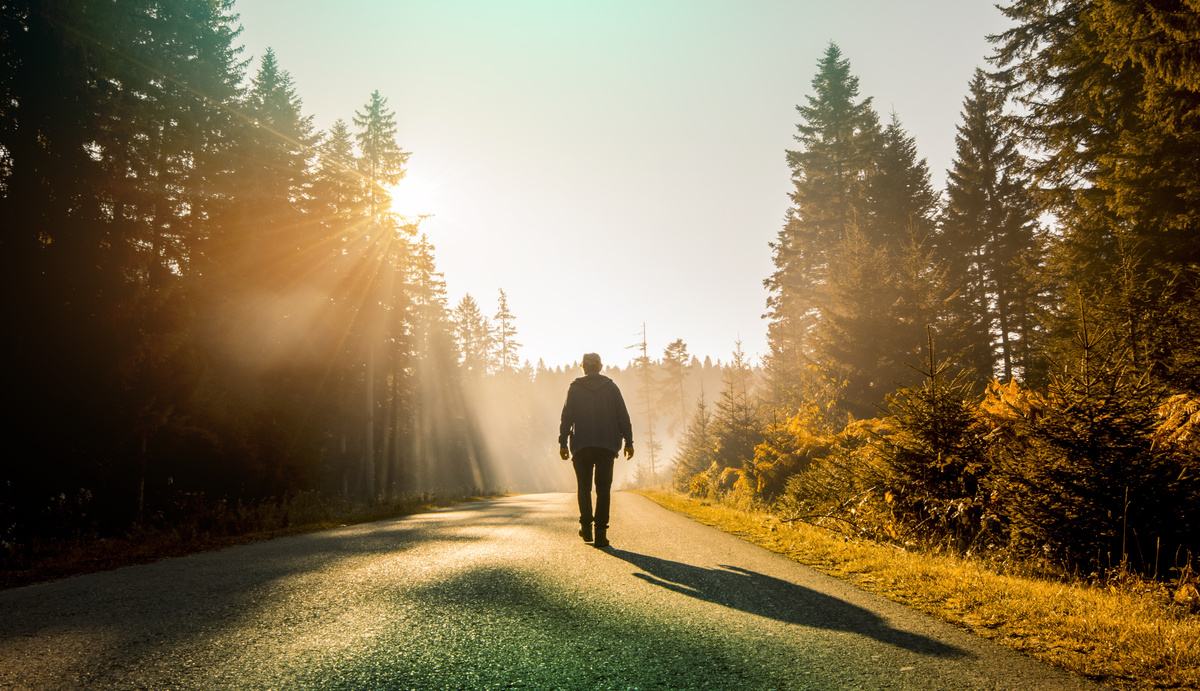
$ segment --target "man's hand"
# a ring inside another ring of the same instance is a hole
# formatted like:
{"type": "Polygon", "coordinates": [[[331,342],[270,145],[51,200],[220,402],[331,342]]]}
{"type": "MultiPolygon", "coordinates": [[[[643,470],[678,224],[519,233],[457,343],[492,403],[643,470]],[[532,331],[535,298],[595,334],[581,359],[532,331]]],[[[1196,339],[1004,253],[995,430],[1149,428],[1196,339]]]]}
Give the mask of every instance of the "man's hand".
{"type": "Polygon", "coordinates": [[[627,460],[632,459],[634,455],[634,449],[631,444],[627,444],[624,448],[624,455],[627,460]]]}
{"type": "Polygon", "coordinates": [[[561,446],[559,452],[561,460],[570,460],[570,453],[568,447],[561,446]]]}

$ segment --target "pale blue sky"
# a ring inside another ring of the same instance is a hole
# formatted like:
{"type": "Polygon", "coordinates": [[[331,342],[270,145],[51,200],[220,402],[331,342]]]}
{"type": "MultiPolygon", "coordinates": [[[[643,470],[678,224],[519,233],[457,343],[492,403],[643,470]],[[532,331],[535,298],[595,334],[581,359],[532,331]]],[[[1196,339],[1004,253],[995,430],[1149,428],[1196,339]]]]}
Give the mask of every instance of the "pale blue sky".
{"type": "Polygon", "coordinates": [[[399,142],[411,153],[408,210],[437,214],[425,222],[454,304],[469,291],[490,315],[501,287],[508,296],[524,358],[563,366],[594,350],[614,365],[631,359],[644,321],[653,355],[680,337],[694,354],[727,360],[739,335],[748,354],[757,358],[767,351],[764,280],[772,271],[770,249],[787,208],[790,179],[784,158],[818,62],[830,40],[837,43],[885,122],[894,109],[928,161],[939,189],[952,159],[956,126],[970,76],[991,51],[984,35],[1004,30],[1007,22],[988,0],[699,1],[627,2],[548,0],[538,2],[238,0],[246,55],[257,60],[270,45],[321,130],[360,109],[375,88],[388,98],[399,124],[399,142]]]}

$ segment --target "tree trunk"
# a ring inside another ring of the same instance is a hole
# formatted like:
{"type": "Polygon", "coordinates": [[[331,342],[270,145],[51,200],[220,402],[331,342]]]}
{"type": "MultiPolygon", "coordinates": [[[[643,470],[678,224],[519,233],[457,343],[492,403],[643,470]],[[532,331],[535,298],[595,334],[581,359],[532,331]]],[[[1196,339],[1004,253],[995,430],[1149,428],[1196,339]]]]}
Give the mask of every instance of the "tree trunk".
{"type": "Polygon", "coordinates": [[[374,389],[376,348],[375,343],[368,343],[367,355],[365,390],[365,425],[362,464],[363,470],[364,492],[368,499],[373,499],[375,495],[374,421],[375,413],[375,404],[374,389]]]}
{"type": "Polygon", "coordinates": [[[148,442],[148,437],[147,433],[143,431],[141,435],[141,441],[139,453],[139,479],[137,497],[137,521],[139,524],[144,522],[145,514],[145,496],[148,442]]]}

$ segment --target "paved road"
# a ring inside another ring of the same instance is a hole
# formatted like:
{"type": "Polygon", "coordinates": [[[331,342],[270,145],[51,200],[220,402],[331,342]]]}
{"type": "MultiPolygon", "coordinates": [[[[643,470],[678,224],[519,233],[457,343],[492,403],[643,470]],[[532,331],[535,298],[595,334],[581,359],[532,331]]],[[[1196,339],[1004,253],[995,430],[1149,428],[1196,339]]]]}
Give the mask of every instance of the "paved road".
{"type": "Polygon", "coordinates": [[[1099,688],[668,511],[637,495],[615,494],[611,549],[586,546],[575,534],[573,495],[527,495],[456,506],[433,513],[266,542],[0,592],[0,689],[543,689],[1095,689],[1099,688]]]}

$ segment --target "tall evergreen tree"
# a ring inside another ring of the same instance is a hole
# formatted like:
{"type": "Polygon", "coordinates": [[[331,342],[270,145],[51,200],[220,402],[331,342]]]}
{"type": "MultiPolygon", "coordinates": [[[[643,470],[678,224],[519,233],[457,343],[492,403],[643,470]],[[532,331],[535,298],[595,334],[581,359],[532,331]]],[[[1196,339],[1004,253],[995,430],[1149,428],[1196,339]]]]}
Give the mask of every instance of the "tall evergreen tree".
{"type": "Polygon", "coordinates": [[[29,396],[10,421],[14,445],[40,448],[51,457],[70,459],[54,469],[25,468],[17,482],[36,497],[63,481],[85,482],[106,494],[109,517],[146,502],[148,473],[158,474],[172,460],[165,443],[190,395],[188,387],[205,367],[187,338],[193,326],[188,298],[203,238],[222,233],[214,221],[226,204],[233,171],[227,154],[237,137],[232,115],[242,76],[233,40],[237,33],[230,3],[189,0],[167,5],[147,3],[12,2],[0,7],[0,82],[4,103],[0,108],[0,215],[5,219],[0,264],[5,283],[3,313],[7,323],[29,325],[21,339],[7,339],[2,352],[10,362],[22,362],[11,385],[29,396]]]}
{"type": "Polygon", "coordinates": [[[738,340],[730,363],[723,368],[721,396],[717,403],[711,424],[713,441],[714,459],[722,468],[740,468],[753,463],[755,447],[763,441],[763,432],[759,417],[760,407],[754,389],[754,375],[738,340]]]}
{"type": "Polygon", "coordinates": [[[390,211],[390,188],[406,175],[404,167],[411,153],[402,150],[396,141],[397,126],[394,113],[387,106],[387,100],[376,90],[371,94],[370,99],[361,111],[356,111],[353,121],[357,129],[355,137],[360,153],[360,171],[369,187],[369,197],[372,215],[377,218],[390,211]]]}
{"type": "Polygon", "coordinates": [[[296,330],[281,328],[284,320],[296,318],[291,294],[312,278],[311,258],[307,253],[323,233],[319,225],[308,222],[308,203],[313,183],[314,136],[310,116],[304,116],[289,73],[281,69],[272,50],[266,50],[242,104],[243,119],[237,120],[239,138],[231,153],[236,161],[237,191],[222,222],[231,230],[205,244],[206,291],[212,294],[207,319],[226,341],[241,341],[240,350],[289,353],[297,344],[266,341],[256,337],[267,331],[303,338],[296,330]]]}
{"type": "Polygon", "coordinates": [[[402,319],[388,319],[388,314],[399,315],[395,302],[403,299],[404,264],[408,250],[407,236],[414,228],[400,225],[390,208],[390,187],[403,178],[409,153],[402,150],[395,138],[397,128],[393,112],[387,108],[387,100],[376,89],[362,111],[356,112],[353,120],[356,127],[355,138],[359,148],[358,167],[368,191],[369,221],[357,241],[360,251],[360,275],[364,277],[358,319],[365,354],[364,387],[365,417],[363,456],[363,483],[369,497],[375,493],[375,439],[377,356],[388,327],[403,325],[402,319]]]}
{"type": "Polygon", "coordinates": [[[867,222],[861,224],[872,243],[896,249],[910,243],[914,238],[921,242],[933,234],[935,217],[939,207],[939,196],[932,186],[927,161],[919,156],[915,140],[904,129],[897,114],[893,112],[890,120],[881,137],[881,146],[867,188],[867,222]]]}
{"type": "Polygon", "coordinates": [[[455,338],[462,357],[462,366],[466,374],[480,379],[489,373],[491,342],[494,337],[492,328],[488,320],[483,315],[477,303],[472,296],[466,293],[455,308],[453,317],[455,338]]]}
{"type": "Polygon", "coordinates": [[[290,74],[280,67],[273,51],[268,48],[262,57],[246,97],[245,114],[251,119],[253,148],[248,152],[247,161],[255,170],[242,181],[241,198],[248,199],[254,195],[269,203],[287,203],[290,207],[304,209],[303,202],[311,188],[310,167],[316,137],[313,131],[312,117],[301,114],[301,102],[290,74]],[[244,186],[247,182],[257,187],[250,195],[244,186]]]}
{"type": "Polygon", "coordinates": [[[407,282],[414,312],[412,319],[414,328],[421,343],[428,341],[436,330],[444,329],[448,320],[448,312],[445,280],[443,273],[437,270],[434,253],[435,249],[425,234],[421,234],[418,240],[413,244],[408,263],[409,274],[407,282]]]}
{"type": "MultiPolygon", "coordinates": [[[[1191,48],[1200,34],[1192,9],[1180,2],[1151,2],[1147,0],[1019,0],[1001,8],[1016,25],[993,39],[998,45],[995,63],[1022,112],[1014,121],[1039,154],[1034,173],[1062,227],[1062,241],[1055,243],[1048,266],[1058,279],[1089,297],[1097,318],[1121,337],[1136,365],[1173,386],[1197,390],[1200,384],[1194,365],[1200,358],[1195,320],[1188,318],[1198,301],[1200,249],[1194,239],[1200,216],[1200,180],[1194,162],[1200,153],[1200,128],[1192,114],[1200,103],[1200,95],[1191,48]]],[[[1060,345],[1071,341],[1072,323],[1081,320],[1071,301],[1059,320],[1056,337],[1060,345]]]]}
{"type": "Polygon", "coordinates": [[[814,329],[812,340],[816,359],[844,384],[837,409],[856,418],[873,417],[876,411],[875,406],[893,386],[898,377],[904,377],[904,350],[891,311],[896,302],[896,273],[893,254],[887,247],[873,245],[857,227],[852,227],[832,249],[828,261],[822,320],[814,329]]]}
{"type": "Polygon", "coordinates": [[[685,383],[690,371],[689,357],[686,345],[682,339],[677,339],[664,349],[661,365],[664,376],[659,381],[659,409],[672,416],[667,432],[673,436],[678,426],[686,424],[688,415],[688,403],[685,383]]]}
{"type": "Polygon", "coordinates": [[[786,153],[794,184],[785,224],[772,246],[775,271],[764,283],[771,293],[768,302],[770,352],[766,360],[774,401],[788,406],[796,402],[797,385],[810,365],[820,361],[813,340],[813,330],[823,321],[828,310],[829,265],[832,251],[867,214],[867,179],[874,166],[880,138],[879,122],[868,98],[858,99],[858,81],[837,46],[830,43],[812,81],[813,94],[807,96],[807,105],[796,106],[801,118],[796,139],[803,147],[786,153]]]}
{"type": "Polygon", "coordinates": [[[523,345],[515,341],[516,331],[513,323],[515,319],[509,309],[506,296],[501,288],[499,295],[497,311],[494,317],[497,365],[500,371],[515,373],[519,366],[520,360],[516,350],[523,345]]]}
{"type": "Polygon", "coordinates": [[[828,255],[825,315],[812,331],[820,362],[844,382],[841,409],[857,417],[873,417],[887,392],[910,375],[906,365],[919,351],[923,329],[936,316],[929,299],[932,277],[915,264],[929,257],[924,249],[933,228],[932,216],[936,203],[925,161],[917,158],[915,143],[902,127],[895,114],[882,136],[874,166],[867,179],[866,214],[846,232],[828,255]]]}
{"type": "Polygon", "coordinates": [[[341,477],[343,490],[349,492],[351,469],[345,466],[359,436],[353,431],[360,428],[361,416],[357,392],[351,397],[350,383],[359,381],[363,361],[362,348],[357,338],[364,283],[367,277],[362,264],[364,230],[370,223],[367,187],[358,171],[353,136],[345,121],[338,118],[316,145],[317,157],[308,224],[312,224],[311,243],[302,249],[305,281],[316,293],[328,297],[314,313],[321,339],[314,346],[325,369],[325,381],[333,382],[319,399],[331,406],[326,424],[340,451],[330,463],[341,477]]]}
{"type": "Polygon", "coordinates": [[[323,244],[324,227],[310,219],[316,137],[289,74],[279,64],[272,50],[267,50],[238,105],[240,117],[234,119],[236,140],[229,153],[233,175],[226,211],[208,222],[224,231],[206,238],[196,281],[201,292],[196,307],[200,329],[212,357],[214,373],[247,410],[243,426],[249,475],[261,476],[268,491],[281,493],[316,482],[327,460],[318,449],[329,431],[326,415],[313,416],[314,402],[327,397],[313,351],[321,351],[333,361],[326,342],[312,335],[324,326],[326,304],[314,295],[316,287],[329,285],[323,273],[333,269],[312,251],[323,244]]]}
{"type": "Polygon", "coordinates": [[[989,85],[986,75],[978,69],[972,80],[956,138],[957,154],[948,178],[947,199],[938,240],[939,257],[946,268],[948,283],[957,289],[948,302],[950,306],[943,342],[948,350],[985,380],[995,376],[1011,381],[1015,375],[1037,379],[1036,347],[1039,337],[1038,307],[1041,301],[1028,269],[1042,257],[1036,227],[1036,209],[1023,171],[1026,167],[1011,135],[1004,129],[1003,94],[989,85]]]}
{"type": "Polygon", "coordinates": [[[422,234],[412,247],[408,263],[408,293],[410,297],[411,354],[398,349],[397,366],[409,365],[411,372],[395,369],[391,378],[398,390],[392,395],[391,424],[396,441],[392,446],[387,470],[394,486],[414,488],[476,481],[481,460],[485,455],[465,402],[462,371],[458,365],[459,352],[452,331],[454,327],[447,308],[445,283],[442,273],[437,270],[433,244],[422,234]]]}
{"type": "Polygon", "coordinates": [[[368,206],[366,188],[356,168],[353,136],[344,120],[338,119],[324,135],[318,145],[318,170],[313,192],[317,217],[330,231],[329,251],[330,255],[340,255],[347,238],[345,236],[358,219],[366,218],[368,206]]]}
{"type": "Polygon", "coordinates": [[[677,491],[688,492],[693,477],[706,471],[713,465],[715,458],[715,441],[712,435],[712,414],[703,393],[698,398],[675,456],[672,483],[677,491]]]}

